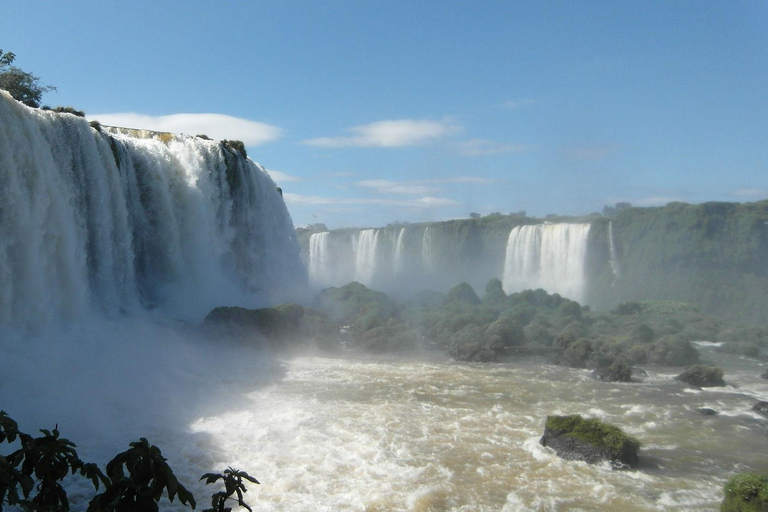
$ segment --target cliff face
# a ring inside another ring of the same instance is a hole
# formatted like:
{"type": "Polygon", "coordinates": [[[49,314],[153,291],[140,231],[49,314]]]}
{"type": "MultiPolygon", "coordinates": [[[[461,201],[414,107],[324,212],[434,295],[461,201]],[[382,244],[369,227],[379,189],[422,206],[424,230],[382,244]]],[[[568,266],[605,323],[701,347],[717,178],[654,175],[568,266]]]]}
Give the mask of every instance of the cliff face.
{"type": "Polygon", "coordinates": [[[597,307],[604,308],[630,300],[668,299],[685,301],[695,304],[705,311],[738,320],[759,323],[768,323],[768,205],[768,201],[751,203],[705,203],[697,205],[674,203],[658,208],[631,208],[618,212],[610,223],[606,220],[594,221],[595,231],[591,248],[596,258],[589,262],[589,302],[597,307]],[[611,234],[615,255],[613,268],[610,256],[611,234]]]}
{"type": "Polygon", "coordinates": [[[698,205],[675,203],[656,208],[627,208],[610,217],[532,219],[524,216],[491,215],[479,218],[361,230],[298,230],[302,251],[314,287],[340,286],[355,280],[388,293],[403,295],[425,289],[445,290],[464,280],[480,292],[491,278],[502,279],[507,293],[520,289],[541,287],[600,309],[611,309],[621,302],[659,299],[687,301],[700,307],[703,311],[751,323],[768,323],[768,201],[752,203],[706,203],[698,205]]]}

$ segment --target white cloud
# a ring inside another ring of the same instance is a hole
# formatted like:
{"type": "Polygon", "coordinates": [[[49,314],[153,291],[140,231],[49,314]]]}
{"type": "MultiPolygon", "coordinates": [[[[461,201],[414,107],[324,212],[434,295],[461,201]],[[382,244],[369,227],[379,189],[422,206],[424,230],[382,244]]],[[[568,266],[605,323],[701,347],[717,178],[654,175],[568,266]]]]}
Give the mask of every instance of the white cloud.
{"type": "Polygon", "coordinates": [[[205,134],[215,140],[231,139],[240,140],[247,146],[256,146],[275,140],[281,136],[282,129],[268,124],[221,114],[210,113],[192,114],[185,113],[160,116],[153,116],[134,113],[106,113],[102,114],[88,115],[88,119],[97,120],[104,125],[193,135],[205,134]]]}
{"type": "Polygon", "coordinates": [[[435,193],[440,191],[440,189],[424,185],[418,184],[420,182],[394,182],[386,180],[365,180],[357,183],[358,186],[365,188],[373,189],[379,193],[392,194],[419,195],[435,193]]]}
{"type": "Polygon", "coordinates": [[[265,169],[266,171],[275,182],[286,182],[301,181],[301,178],[287,174],[282,172],[269,169],[265,169]]]}
{"type": "Polygon", "coordinates": [[[304,140],[303,144],[320,147],[333,148],[356,147],[372,147],[393,148],[424,145],[454,134],[461,131],[461,127],[450,119],[437,120],[418,120],[402,119],[400,120],[387,120],[354,127],[347,130],[353,134],[349,136],[325,137],[304,140]]]}
{"type": "Polygon", "coordinates": [[[314,206],[327,205],[341,206],[348,205],[371,205],[386,206],[409,207],[433,207],[456,206],[461,204],[451,199],[425,196],[421,198],[410,200],[384,199],[382,198],[341,198],[318,196],[314,196],[290,193],[284,193],[284,198],[286,203],[296,205],[310,205],[314,206]]]}
{"type": "Polygon", "coordinates": [[[739,197],[750,198],[763,198],[768,196],[768,191],[764,190],[766,189],[749,188],[733,191],[730,195],[739,197]]]}
{"type": "Polygon", "coordinates": [[[479,156],[493,154],[498,154],[510,152],[524,152],[530,149],[528,146],[517,144],[508,144],[482,139],[470,139],[457,144],[459,154],[466,156],[479,156]]]}

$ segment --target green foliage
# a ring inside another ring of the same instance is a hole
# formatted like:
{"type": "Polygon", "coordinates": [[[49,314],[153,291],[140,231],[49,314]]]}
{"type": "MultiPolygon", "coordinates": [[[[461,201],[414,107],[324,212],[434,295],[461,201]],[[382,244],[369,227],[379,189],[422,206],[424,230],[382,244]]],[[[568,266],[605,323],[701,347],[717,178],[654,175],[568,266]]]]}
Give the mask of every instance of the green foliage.
{"type": "Polygon", "coordinates": [[[610,364],[598,366],[595,370],[594,376],[599,380],[606,382],[631,382],[632,371],[631,367],[626,363],[622,361],[615,361],[610,364]]]}
{"type": "Polygon", "coordinates": [[[57,427],[52,430],[41,430],[42,436],[33,437],[18,430],[18,424],[8,416],[4,411],[0,411],[0,442],[12,443],[19,439],[21,447],[6,456],[0,456],[0,511],[4,502],[27,511],[69,511],[69,501],[61,482],[69,473],[74,474],[78,473],[91,481],[95,489],[99,489],[99,482],[107,484],[108,480],[96,465],[84,462],[78,457],[75,444],[67,439],[61,437],[57,427]]]}
{"type": "Polygon", "coordinates": [[[482,302],[473,289],[468,283],[462,282],[449,290],[445,297],[444,302],[449,303],[455,302],[473,305],[478,305],[482,302]]]}
{"type": "Polygon", "coordinates": [[[155,512],[159,510],[157,504],[165,491],[171,503],[177,495],[180,502],[194,509],[196,504],[193,496],[177,479],[158,447],[150,444],[145,437],[136,442],[130,443],[131,448],[119,454],[107,464],[107,474],[110,480],[105,492],[94,497],[88,508],[88,512],[155,512]]]}
{"type": "Polygon", "coordinates": [[[688,368],[682,373],[675,378],[678,380],[699,387],[715,387],[726,386],[723,377],[724,373],[722,369],[716,367],[704,365],[695,365],[688,368]]]}
{"type": "Polygon", "coordinates": [[[14,99],[21,102],[30,107],[39,107],[42,96],[45,92],[54,91],[55,87],[40,84],[40,78],[32,74],[12,65],[15,60],[15,54],[11,52],[4,52],[0,48],[0,88],[8,91],[14,99]]]}
{"type": "Polygon", "coordinates": [[[628,449],[638,450],[640,443],[637,439],[626,434],[619,428],[603,422],[596,418],[586,419],[579,415],[569,415],[567,416],[547,416],[546,429],[556,435],[565,435],[601,448],[608,448],[617,452],[621,453],[628,449]]]}
{"type": "Polygon", "coordinates": [[[208,473],[202,476],[201,480],[206,479],[206,485],[222,480],[225,486],[224,490],[213,494],[212,497],[212,507],[202,512],[231,512],[231,507],[226,507],[227,500],[234,500],[233,495],[237,495],[237,504],[251,512],[252,510],[250,506],[244,502],[244,494],[247,490],[243,480],[257,484],[261,483],[256,479],[245,472],[230,467],[222,473],[208,473]]]}
{"type": "MultiPolygon", "coordinates": [[[[82,462],[77,455],[74,443],[60,436],[58,429],[41,430],[42,436],[35,438],[20,431],[17,422],[0,410],[0,442],[14,443],[20,441],[20,448],[7,455],[0,455],[0,512],[6,504],[26,512],[65,512],[69,510],[69,502],[65,489],[60,483],[70,472],[73,476],[77,473],[90,480],[96,491],[102,483],[106,491],[93,497],[88,506],[88,512],[147,512],[158,511],[158,503],[164,492],[172,503],[177,496],[181,503],[194,509],[196,505],[194,497],[177,479],[158,448],[152,445],[144,438],[130,444],[131,448],[119,454],[107,464],[107,477],[95,464],[82,462]]],[[[247,491],[243,480],[258,484],[257,480],[247,473],[230,467],[222,473],[207,473],[200,478],[208,484],[223,480],[224,490],[212,494],[212,508],[203,512],[228,512],[232,509],[225,507],[227,500],[236,500],[232,496],[236,494],[238,505],[252,511],[243,500],[243,494],[247,491]]]]}
{"type": "Polygon", "coordinates": [[[768,475],[756,473],[741,473],[730,478],[724,486],[724,498],[721,504],[721,512],[768,512],[768,475]]]}

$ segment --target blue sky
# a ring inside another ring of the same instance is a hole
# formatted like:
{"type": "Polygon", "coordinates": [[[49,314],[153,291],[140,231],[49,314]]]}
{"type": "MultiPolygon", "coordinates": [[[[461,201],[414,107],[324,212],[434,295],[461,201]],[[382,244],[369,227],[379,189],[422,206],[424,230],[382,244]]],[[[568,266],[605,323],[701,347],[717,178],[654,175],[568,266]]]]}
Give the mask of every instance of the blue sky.
{"type": "Polygon", "coordinates": [[[671,201],[748,201],[768,198],[768,4],[764,1],[592,1],[586,2],[444,1],[134,1],[130,2],[3,0],[0,12],[0,48],[17,54],[16,64],[59,89],[44,96],[44,104],[74,106],[101,122],[245,140],[250,157],[267,168],[282,188],[296,226],[322,221],[331,227],[378,226],[397,221],[443,220],[477,213],[527,211],[529,215],[586,214],[619,201],[655,206],[671,201]]]}

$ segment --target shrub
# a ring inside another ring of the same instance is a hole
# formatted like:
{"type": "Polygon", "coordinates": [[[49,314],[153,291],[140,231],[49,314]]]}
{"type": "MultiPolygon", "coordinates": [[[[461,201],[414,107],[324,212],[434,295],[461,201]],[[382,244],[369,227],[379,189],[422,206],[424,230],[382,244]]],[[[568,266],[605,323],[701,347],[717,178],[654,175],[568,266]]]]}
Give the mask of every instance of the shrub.
{"type": "Polygon", "coordinates": [[[730,478],[724,486],[724,498],[721,504],[721,511],[726,512],[764,512],[768,511],[768,475],[755,473],[741,473],[730,478]]]}
{"type": "Polygon", "coordinates": [[[682,373],[676,377],[676,379],[689,384],[700,387],[711,387],[726,386],[723,378],[724,372],[721,368],[703,365],[695,365],[688,368],[682,373]]]}

